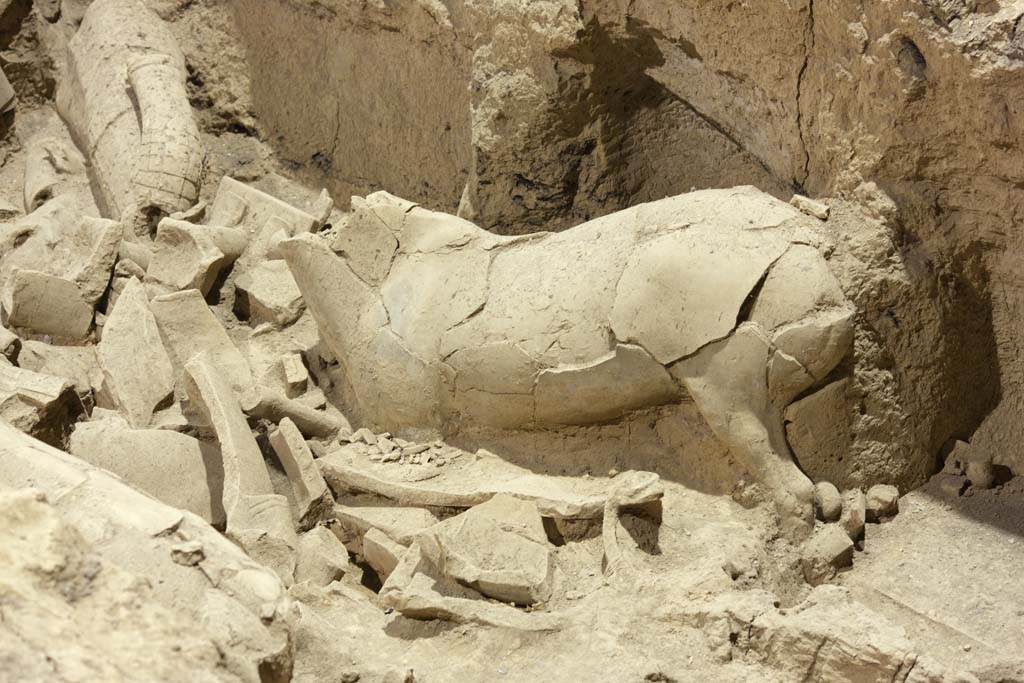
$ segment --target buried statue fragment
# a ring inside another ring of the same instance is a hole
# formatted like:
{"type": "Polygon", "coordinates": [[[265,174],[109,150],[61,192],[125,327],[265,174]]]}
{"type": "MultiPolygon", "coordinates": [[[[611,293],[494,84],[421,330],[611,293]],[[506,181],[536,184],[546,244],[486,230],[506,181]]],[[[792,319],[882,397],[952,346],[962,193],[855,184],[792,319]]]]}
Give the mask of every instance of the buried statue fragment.
{"type": "Polygon", "coordinates": [[[344,368],[355,412],[374,426],[396,432],[404,428],[452,435],[486,435],[496,441],[509,434],[539,432],[620,421],[637,410],[692,402],[733,457],[771,492],[786,530],[804,533],[812,520],[813,484],[797,467],[786,441],[783,412],[793,400],[824,381],[852,350],[854,310],[816,245],[821,242],[818,221],[752,187],[690,193],[634,207],[562,232],[500,237],[456,217],[431,211],[383,192],[353,199],[353,212],[331,243],[313,234],[284,241],[280,247],[327,344],[344,368]]]}

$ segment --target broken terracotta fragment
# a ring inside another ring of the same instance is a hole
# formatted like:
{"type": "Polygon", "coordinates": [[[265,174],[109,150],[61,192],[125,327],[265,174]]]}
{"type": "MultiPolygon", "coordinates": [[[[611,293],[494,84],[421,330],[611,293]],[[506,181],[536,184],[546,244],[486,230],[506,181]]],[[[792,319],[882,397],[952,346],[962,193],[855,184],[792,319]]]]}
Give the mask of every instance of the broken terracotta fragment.
{"type": "Polygon", "coordinates": [[[97,354],[104,377],[102,396],[110,407],[117,407],[135,428],[149,427],[155,412],[169,404],[173,397],[175,378],[173,366],[165,348],[143,284],[134,278],[128,281],[104,327],[103,338],[97,346],[97,354]]]}
{"type": "Polygon", "coordinates": [[[37,334],[45,334],[70,341],[80,341],[86,338],[93,324],[93,308],[84,298],[78,286],[72,281],[37,271],[19,269],[11,274],[2,293],[2,301],[7,324],[18,329],[24,329],[37,334]]]}
{"type": "Polygon", "coordinates": [[[347,426],[347,422],[338,414],[314,408],[300,401],[289,398],[266,387],[259,387],[242,396],[242,406],[247,414],[278,422],[284,419],[291,419],[303,434],[310,437],[331,437],[347,426]]]}
{"type": "Polygon", "coordinates": [[[333,582],[342,579],[349,567],[348,555],[344,546],[330,530],[321,525],[317,525],[300,535],[296,548],[296,557],[295,579],[296,583],[307,581],[317,586],[326,586],[333,582]]]}
{"type": "Polygon", "coordinates": [[[374,570],[382,581],[386,581],[398,565],[406,550],[406,547],[395,541],[386,534],[375,527],[367,530],[361,541],[361,551],[365,560],[374,570]]]}
{"type": "Polygon", "coordinates": [[[135,429],[112,420],[101,420],[78,424],[69,441],[68,451],[73,455],[120,476],[125,482],[171,506],[190,511],[215,526],[223,529],[225,518],[221,497],[223,474],[220,467],[220,454],[214,446],[178,432],[156,429],[135,429]]]}
{"type": "Polygon", "coordinates": [[[403,553],[401,560],[389,576],[380,593],[382,603],[411,618],[418,619],[442,619],[459,623],[475,623],[525,631],[552,631],[560,628],[560,622],[554,615],[543,613],[523,613],[509,606],[485,601],[475,591],[461,586],[453,580],[440,576],[437,569],[424,554],[419,544],[415,543],[403,553]]]}
{"type": "Polygon", "coordinates": [[[539,540],[506,529],[487,511],[481,512],[475,507],[463,513],[440,523],[421,533],[417,539],[419,545],[445,577],[467,586],[490,598],[520,605],[530,605],[548,600],[551,596],[554,567],[554,557],[546,537],[539,540]]]}
{"type": "Polygon", "coordinates": [[[819,585],[833,577],[838,570],[848,567],[853,563],[854,543],[841,525],[827,524],[818,530],[808,543],[804,546],[801,561],[802,570],[805,578],[810,585],[819,585]]]}
{"type": "Polygon", "coordinates": [[[611,483],[611,491],[606,503],[602,520],[603,570],[606,575],[614,574],[633,561],[633,557],[637,552],[637,544],[623,524],[622,515],[628,511],[644,512],[656,529],[661,522],[661,501],[664,495],[664,487],[655,473],[631,471],[620,474],[611,483]]]}
{"type": "Polygon", "coordinates": [[[560,478],[536,474],[486,453],[474,458],[461,458],[454,464],[414,478],[406,478],[386,464],[369,462],[349,450],[341,449],[315,461],[328,484],[337,495],[350,491],[368,492],[394,501],[402,506],[453,508],[469,508],[502,494],[535,502],[542,516],[568,519],[597,520],[602,518],[609,488],[607,480],[564,481],[560,478]]]}
{"type": "Polygon", "coordinates": [[[297,524],[300,529],[310,529],[328,514],[334,501],[306,443],[302,434],[290,419],[285,418],[268,435],[269,441],[286,473],[291,484],[297,508],[297,524]]]}
{"type": "Polygon", "coordinates": [[[226,519],[226,532],[253,556],[272,567],[286,583],[291,583],[294,567],[295,534],[287,499],[274,492],[265,463],[232,389],[208,356],[201,354],[186,364],[186,387],[191,403],[202,411],[216,434],[222,457],[224,482],[222,498],[226,519]]]}
{"type": "Polygon", "coordinates": [[[241,319],[248,319],[254,325],[263,322],[268,322],[283,327],[293,323],[301,315],[305,305],[300,292],[285,262],[281,260],[272,260],[258,264],[235,280],[236,293],[235,310],[241,319]]]}
{"type": "Polygon", "coordinates": [[[209,224],[239,229],[247,236],[248,246],[235,265],[236,271],[243,274],[269,259],[281,241],[313,230],[318,223],[315,217],[271,195],[236,180],[225,175],[221,180],[214,200],[208,213],[209,224]]]}
{"type": "Polygon", "coordinates": [[[151,258],[146,271],[146,283],[153,290],[164,293],[195,289],[206,297],[221,272],[243,253],[247,245],[246,236],[239,230],[214,226],[195,225],[186,221],[165,218],[157,225],[151,258]]]}
{"type": "Polygon", "coordinates": [[[76,421],[83,415],[84,408],[71,382],[64,378],[38,373],[2,362],[0,366],[0,417],[5,422],[53,446],[62,448],[76,421]]]}
{"type": "MultiPolygon", "coordinates": [[[[372,529],[376,529],[400,545],[407,546],[414,542],[419,534],[437,523],[437,518],[426,509],[414,507],[391,507],[335,505],[331,515],[337,520],[342,534],[357,541],[361,537],[372,529]]],[[[360,547],[355,545],[356,551],[360,547]]]]}
{"type": "Polygon", "coordinates": [[[176,371],[180,374],[190,361],[202,354],[210,360],[239,397],[252,390],[253,382],[248,362],[228,336],[222,325],[217,319],[198,290],[190,289],[156,297],[149,303],[162,337],[165,341],[176,371]]]}

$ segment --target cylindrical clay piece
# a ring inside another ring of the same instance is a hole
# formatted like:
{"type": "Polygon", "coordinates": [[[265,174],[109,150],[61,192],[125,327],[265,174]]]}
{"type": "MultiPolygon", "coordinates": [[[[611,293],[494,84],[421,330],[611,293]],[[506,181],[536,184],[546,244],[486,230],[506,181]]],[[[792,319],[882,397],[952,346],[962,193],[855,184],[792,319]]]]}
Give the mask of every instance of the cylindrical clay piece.
{"type": "Polygon", "coordinates": [[[58,109],[91,162],[104,215],[132,225],[137,235],[149,236],[162,216],[191,207],[197,200],[203,157],[197,126],[193,120],[185,86],[185,60],[166,24],[138,0],[96,0],[88,9],[80,27],[68,45],[67,70],[56,95],[58,109]]]}

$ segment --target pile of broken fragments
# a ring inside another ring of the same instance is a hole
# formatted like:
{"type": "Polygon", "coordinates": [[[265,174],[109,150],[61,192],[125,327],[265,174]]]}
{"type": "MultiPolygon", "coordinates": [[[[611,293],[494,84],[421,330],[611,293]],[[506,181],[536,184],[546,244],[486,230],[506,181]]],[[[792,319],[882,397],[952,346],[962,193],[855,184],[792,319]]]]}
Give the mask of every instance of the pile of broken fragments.
{"type": "MultiPolygon", "coordinates": [[[[603,575],[613,577],[645,554],[625,524],[659,525],[664,492],[657,474],[625,471],[608,478],[561,478],[532,473],[483,450],[470,453],[439,440],[413,441],[352,426],[329,399],[331,355],[321,346],[320,332],[281,253],[287,239],[327,230],[334,203],[325,191],[308,211],[228,177],[222,179],[213,200],[164,217],[131,240],[120,222],[81,216],[88,186],[78,153],[68,141],[44,139],[29,144],[25,191],[27,216],[9,225],[0,261],[4,326],[0,328],[0,483],[35,490],[2,500],[22,518],[82,528],[104,557],[151,579],[161,600],[204,624],[239,671],[287,669],[293,660],[295,608],[288,589],[299,584],[324,588],[347,576],[376,588],[375,605],[414,619],[438,619],[540,632],[560,628],[559,613],[546,608],[553,596],[557,543],[600,537],[603,575]],[[48,522],[47,498],[64,520],[48,522]]],[[[821,524],[803,552],[806,580],[819,585],[850,564],[866,520],[879,521],[895,513],[895,488],[843,494],[820,483],[817,499],[821,524]]],[[[94,580],[88,545],[60,543],[60,562],[94,580]]]]}
{"type": "Polygon", "coordinates": [[[231,598],[204,599],[190,610],[224,636],[226,650],[246,649],[245,659],[258,668],[286,658],[290,604],[284,589],[301,581],[324,587],[349,572],[374,574],[382,605],[412,617],[546,630],[556,626],[552,615],[520,608],[541,606],[551,597],[554,557],[548,524],[559,534],[602,533],[609,573],[631,549],[618,519],[622,510],[659,507],[662,491],[656,475],[633,472],[575,488],[512,465],[484,452],[468,453],[439,441],[416,443],[351,427],[310,372],[309,363],[320,362],[316,327],[277,248],[284,239],[322,229],[333,207],[325,192],[312,214],[225,176],[213,201],[159,220],[151,240],[124,241],[118,222],[80,218],[71,240],[62,234],[56,256],[47,213],[49,198],[17,224],[0,266],[5,281],[0,376],[0,480],[7,486],[33,488],[38,493],[4,502],[30,511],[49,498],[69,517],[122,542],[162,539],[162,552],[133,554],[129,565],[177,590],[195,579],[181,578],[181,571],[198,571],[231,598]]]}
{"type": "Polygon", "coordinates": [[[813,537],[804,546],[801,562],[804,578],[812,585],[819,585],[833,578],[839,570],[850,567],[853,563],[855,547],[862,547],[865,522],[879,523],[892,518],[899,512],[899,493],[896,487],[889,485],[875,485],[865,493],[859,489],[853,489],[840,493],[834,485],[828,482],[819,482],[815,485],[814,504],[816,519],[824,524],[818,526],[813,537]]]}
{"type": "MultiPolygon", "coordinates": [[[[88,162],[67,136],[38,137],[25,145],[24,218],[6,226],[0,240],[0,501],[0,590],[21,598],[0,622],[31,645],[8,651],[0,636],[0,659],[47,651],[50,642],[62,643],[61,665],[84,680],[116,680],[114,665],[151,671],[154,680],[197,680],[192,673],[223,666],[240,680],[290,680],[296,649],[296,587],[326,587],[355,576],[376,590],[370,604],[410,617],[546,632],[561,627],[559,613],[545,608],[555,595],[556,545],[578,538],[601,538],[601,572],[611,579],[647,553],[633,534],[638,525],[659,526],[664,490],[657,474],[631,471],[600,479],[544,477],[484,451],[468,452],[441,441],[413,441],[353,428],[331,400],[330,355],[282,252],[290,239],[327,230],[334,203],[326,192],[306,211],[229,177],[223,177],[211,202],[197,202],[202,151],[184,87],[184,59],[157,19],[133,0],[95,1],[68,46],[70,67],[56,105],[90,149],[88,162]],[[95,204],[86,164],[99,182],[105,212],[95,204]],[[139,60],[137,35],[154,42],[139,60]],[[175,655],[153,657],[154,642],[175,655]],[[137,102],[124,94],[126,73],[137,102]],[[100,214],[123,216],[122,222],[94,217],[100,214]]],[[[826,589],[794,616],[781,613],[767,593],[745,592],[736,603],[690,605],[681,619],[706,626],[728,660],[733,651],[767,649],[777,633],[819,634],[813,609],[836,609],[837,593],[826,589]]],[[[823,583],[851,562],[866,521],[881,521],[897,512],[893,487],[844,493],[819,483],[816,501],[821,524],[803,551],[803,573],[811,584],[823,583]]],[[[829,631],[811,657],[839,668],[854,663],[905,681],[917,659],[900,643],[871,660],[829,631]]],[[[782,652],[790,662],[807,662],[795,644],[782,652]]]]}
{"type": "MultiPolygon", "coordinates": [[[[82,220],[80,260],[55,258],[47,226],[34,212],[18,224],[0,266],[6,280],[0,421],[0,482],[7,487],[32,490],[0,495],[10,529],[0,523],[0,539],[37,537],[54,558],[61,596],[88,592],[105,600],[176,606],[207,633],[243,680],[287,680],[295,659],[296,606],[293,588],[328,588],[347,578],[375,588],[372,604],[412,619],[437,619],[531,631],[554,631],[564,626],[560,612],[547,608],[555,590],[556,545],[579,538],[601,538],[601,570],[607,578],[637,573],[622,569],[643,562],[646,552],[632,533],[637,521],[658,528],[664,491],[657,474],[631,471],[604,478],[566,478],[536,474],[483,450],[468,452],[441,441],[412,441],[351,426],[330,400],[329,356],[279,249],[283,241],[325,229],[334,204],[325,192],[310,213],[226,176],[212,201],[158,221],[151,240],[107,239],[109,221],[82,220]],[[139,585],[119,593],[103,582],[120,580],[116,564],[149,579],[159,601],[143,601],[139,585]],[[22,290],[17,282],[62,281],[61,287],[22,290]],[[64,304],[89,308],[82,314],[49,315],[64,304]],[[107,272],[106,280],[81,274],[107,272]],[[74,299],[66,291],[92,292],[74,299]]],[[[843,493],[822,482],[815,491],[819,526],[803,550],[802,567],[808,582],[819,585],[850,564],[866,521],[882,521],[897,512],[897,492],[890,486],[843,493]]],[[[697,604],[678,618],[725,629],[723,655],[764,645],[734,640],[736,604],[697,604]]],[[[751,625],[767,614],[795,620],[761,604],[767,593],[741,595],[751,625]]],[[[900,646],[871,668],[898,673],[911,655],[900,646]]],[[[837,646],[837,666],[864,662],[859,651],[837,646]]],[[[148,624],[174,620],[162,613],[120,626],[145,632],[148,624]]],[[[839,609],[840,598],[827,591],[815,595],[822,609],[839,609]]],[[[144,656],[109,643],[96,644],[93,656],[116,647],[128,656],[144,656]]],[[[795,628],[786,621],[765,626],[767,634],[795,628]]],[[[81,608],[67,618],[96,619],[81,608]]],[[[184,658],[182,667],[202,667],[184,658]]]]}
{"type": "MultiPolygon", "coordinates": [[[[199,622],[244,679],[285,680],[295,657],[296,608],[291,588],[328,588],[343,579],[373,587],[372,605],[414,619],[437,619],[531,631],[552,631],[564,625],[555,601],[556,546],[577,539],[600,538],[600,571],[608,578],[635,576],[647,553],[634,535],[637,523],[658,529],[664,490],[657,474],[631,471],[604,478],[545,476],[519,467],[483,450],[468,452],[440,440],[413,441],[352,426],[332,401],[331,356],[281,251],[288,239],[328,231],[334,203],[326,192],[306,211],[227,176],[210,203],[198,202],[146,226],[95,218],[82,160],[69,140],[43,138],[28,143],[24,218],[8,225],[0,255],[3,321],[0,336],[0,485],[28,491],[0,496],[10,524],[0,527],[0,539],[38,536],[40,545],[19,557],[51,552],[61,596],[87,591],[98,599],[175,606],[187,620],[199,622]],[[118,592],[118,566],[150,579],[152,586],[118,592]],[[150,588],[159,600],[143,600],[150,588]]],[[[825,582],[850,564],[865,521],[880,521],[896,513],[893,487],[844,494],[820,483],[817,500],[821,524],[803,550],[803,574],[812,585],[825,582]]],[[[93,665],[113,649],[143,658],[118,644],[94,642],[93,665]]],[[[144,632],[153,623],[175,621],[165,614],[120,626],[144,632]]],[[[67,616],[84,622],[98,617],[79,607],[67,616]]]]}
{"type": "MultiPolygon", "coordinates": [[[[552,561],[536,503],[497,497],[467,515],[441,522],[425,508],[337,507],[312,453],[329,457],[333,450],[357,452],[380,464],[441,466],[465,454],[441,442],[413,443],[360,429],[354,433],[311,376],[307,366],[318,338],[287,265],[277,257],[276,244],[296,234],[321,230],[333,207],[325,192],[314,216],[230,178],[224,178],[213,203],[160,220],[152,242],[122,242],[119,223],[83,218],[81,235],[94,238],[85,263],[59,271],[43,230],[28,231],[4,258],[6,323],[19,333],[3,327],[4,361],[0,371],[3,394],[0,417],[18,429],[111,473],[169,505],[192,512],[224,532],[251,557],[274,570],[286,586],[309,577],[325,585],[345,572],[350,550],[363,554],[382,580],[390,578],[403,559],[404,584],[393,579],[384,593],[405,594],[416,574],[426,574],[425,560],[459,581],[458,600],[488,598],[523,605],[545,601],[550,591],[552,561]],[[234,311],[249,327],[207,303],[214,284],[233,289],[234,311]],[[429,528],[432,543],[423,542],[422,559],[405,559],[404,545],[429,528]],[[494,558],[474,557],[474,550],[494,544],[514,553],[494,566],[494,558]],[[277,460],[287,477],[287,486],[275,485],[263,453],[277,460]],[[34,281],[63,283],[58,287],[23,287],[34,281]],[[88,296],[70,297],[68,291],[89,292],[88,296]],[[70,312],[62,307],[86,307],[84,312],[70,312]],[[138,457],[140,453],[160,453],[159,458],[138,457]]],[[[439,595],[429,608],[420,595],[410,612],[487,621],[452,598],[439,595]]],[[[455,500],[434,505],[451,513],[470,506],[455,500]]],[[[599,520],[604,501],[586,511],[599,520]]],[[[405,608],[400,597],[390,598],[397,608],[405,608]]],[[[499,491],[472,500],[481,503],[499,491]]]]}

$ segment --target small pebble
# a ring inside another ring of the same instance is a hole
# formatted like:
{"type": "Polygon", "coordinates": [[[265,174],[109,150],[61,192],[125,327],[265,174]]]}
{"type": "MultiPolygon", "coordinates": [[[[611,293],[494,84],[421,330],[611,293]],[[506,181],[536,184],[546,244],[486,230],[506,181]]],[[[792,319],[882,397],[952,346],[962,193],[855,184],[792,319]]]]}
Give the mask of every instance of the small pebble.
{"type": "Polygon", "coordinates": [[[205,559],[203,544],[198,541],[187,541],[172,546],[171,551],[172,560],[178,564],[185,566],[193,566],[205,559]]]}

